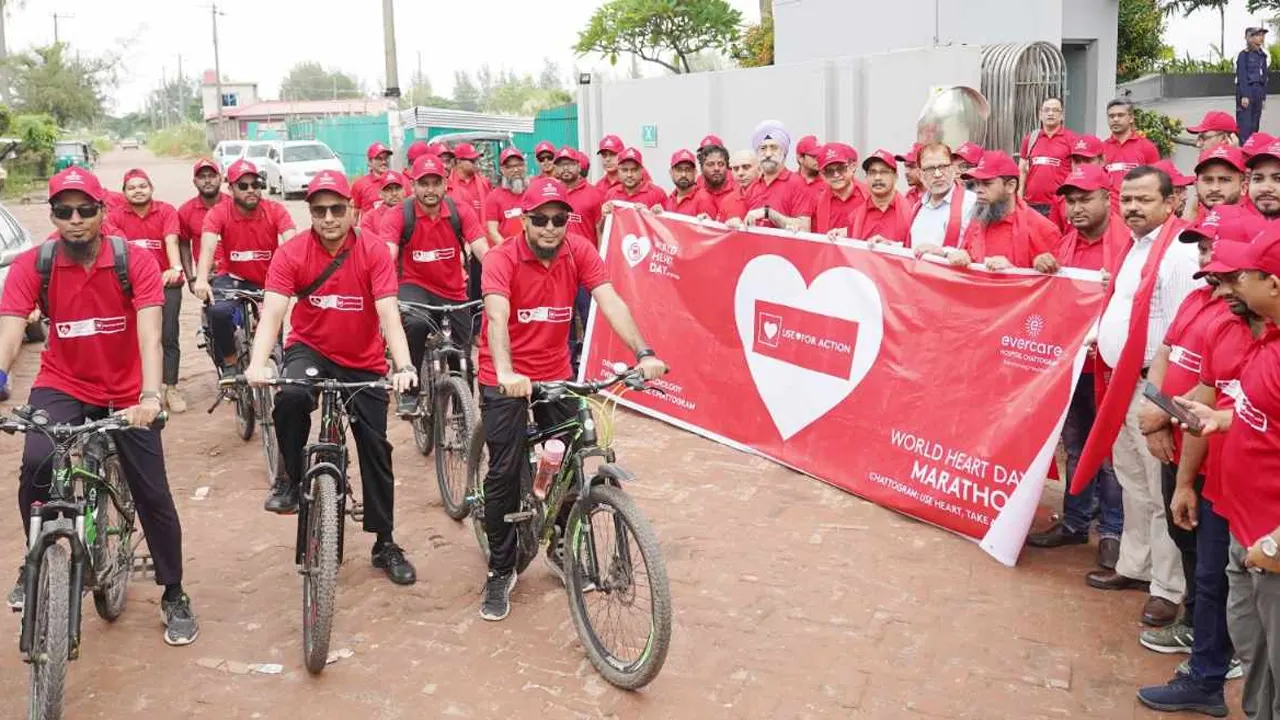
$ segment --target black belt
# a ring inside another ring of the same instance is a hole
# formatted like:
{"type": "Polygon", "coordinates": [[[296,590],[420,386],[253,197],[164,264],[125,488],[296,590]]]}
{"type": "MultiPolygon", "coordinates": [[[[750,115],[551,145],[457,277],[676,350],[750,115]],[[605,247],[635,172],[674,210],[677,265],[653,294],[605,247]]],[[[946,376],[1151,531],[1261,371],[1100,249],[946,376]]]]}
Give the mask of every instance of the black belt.
{"type": "Polygon", "coordinates": [[[1149,370],[1149,368],[1143,368],[1140,372],[1140,377],[1145,380],[1148,376],[1149,370]]]}

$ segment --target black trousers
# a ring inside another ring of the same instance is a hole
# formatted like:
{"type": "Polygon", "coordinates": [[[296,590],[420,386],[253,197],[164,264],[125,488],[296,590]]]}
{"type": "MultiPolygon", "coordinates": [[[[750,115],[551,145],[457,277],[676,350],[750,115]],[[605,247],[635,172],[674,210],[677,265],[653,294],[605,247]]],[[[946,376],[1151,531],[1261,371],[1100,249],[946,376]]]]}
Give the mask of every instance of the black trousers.
{"type": "MultiPolygon", "coordinates": [[[[232,300],[222,300],[214,302],[205,308],[205,313],[212,335],[213,349],[217,364],[221,364],[223,359],[236,354],[235,335],[235,315],[240,301],[232,300]]],[[[219,275],[212,278],[210,282],[211,287],[217,289],[262,290],[262,288],[250,282],[227,275],[219,275]]]]}
{"type": "MultiPolygon", "coordinates": [[[[489,456],[489,467],[484,482],[485,506],[485,528],[490,550],[489,567],[496,572],[510,570],[516,566],[516,534],[514,526],[504,521],[504,516],[519,511],[521,478],[530,472],[529,453],[525,440],[528,423],[528,400],[521,398],[509,398],[500,394],[496,386],[480,385],[482,424],[489,456]]],[[[534,409],[535,420],[541,426],[549,426],[563,421],[577,413],[577,400],[567,399],[554,403],[538,404],[534,409]]]]}
{"type": "MultiPolygon", "coordinates": [[[[1198,559],[1196,530],[1186,530],[1174,524],[1172,512],[1168,510],[1176,487],[1177,465],[1165,463],[1162,466],[1162,493],[1166,511],[1166,522],[1169,534],[1180,552],[1183,567],[1185,584],[1184,605],[1188,622],[1195,616],[1196,580],[1196,568],[1198,559]]],[[[1204,475],[1198,475],[1194,481],[1194,490],[1200,502],[1204,502],[1201,496],[1204,480],[1204,475]]]]}
{"type": "MultiPolygon", "coordinates": [[[[154,562],[157,585],[167,585],[181,582],[183,574],[182,535],[180,523],[168,483],[160,432],[146,428],[111,433],[125,479],[132,494],[138,517],[154,562]]],[[[29,511],[31,503],[48,501],[51,482],[51,459],[53,448],[50,440],[38,434],[28,433],[26,437],[21,467],[18,503],[25,533],[29,524],[29,511]]],[[[35,408],[45,410],[54,424],[76,424],[104,418],[110,413],[109,409],[86,404],[63,392],[49,388],[32,388],[28,403],[35,408]]]]}
{"type": "MultiPolygon", "coordinates": [[[[402,314],[402,320],[414,369],[421,368],[425,352],[425,343],[430,331],[429,325],[425,320],[411,314],[402,314]]],[[[448,313],[453,341],[466,352],[470,352],[472,335],[471,314],[469,310],[456,310],[448,313]]],[[[419,286],[403,282],[398,289],[398,299],[403,301],[433,305],[444,305],[457,304],[458,301],[446,299],[436,295],[419,286]]],[[[449,360],[450,370],[461,371],[461,363],[456,357],[449,360]]],[[[418,393],[416,386],[405,394],[412,396],[418,393]]],[[[441,313],[433,313],[436,323],[441,322],[441,313]]]]}
{"type": "MultiPolygon", "coordinates": [[[[351,433],[354,437],[362,482],[362,494],[364,509],[363,529],[367,532],[391,532],[393,528],[394,480],[391,455],[392,447],[387,438],[387,419],[388,397],[386,390],[372,389],[344,392],[351,433]]],[[[304,450],[310,434],[311,414],[316,408],[316,394],[308,388],[283,387],[276,395],[273,414],[282,464],[290,482],[298,483],[306,473],[304,450]]],[[[345,382],[364,382],[380,379],[379,373],[338,366],[308,346],[297,343],[284,350],[283,377],[305,378],[307,369],[316,368],[319,377],[336,379],[345,382]]]]}
{"type": "Polygon", "coordinates": [[[163,384],[175,387],[178,381],[181,354],[180,347],[180,325],[179,321],[181,310],[184,285],[173,287],[166,287],[164,292],[165,296],[162,314],[163,384]]]}
{"type": "Polygon", "coordinates": [[[1052,209],[1052,205],[1048,203],[1027,203],[1028,206],[1043,216],[1047,218],[1052,209]]]}

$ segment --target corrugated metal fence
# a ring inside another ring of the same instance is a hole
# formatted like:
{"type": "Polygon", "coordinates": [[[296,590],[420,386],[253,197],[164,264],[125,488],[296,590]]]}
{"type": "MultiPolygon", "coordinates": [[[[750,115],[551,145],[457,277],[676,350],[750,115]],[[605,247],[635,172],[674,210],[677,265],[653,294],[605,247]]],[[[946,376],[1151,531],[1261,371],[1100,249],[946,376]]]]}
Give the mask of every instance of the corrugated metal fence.
{"type": "Polygon", "coordinates": [[[338,116],[327,118],[289,122],[288,137],[292,140],[317,140],[325,143],[339,156],[348,174],[352,176],[363,174],[367,166],[366,149],[375,142],[388,143],[390,134],[386,116],[338,116]]]}

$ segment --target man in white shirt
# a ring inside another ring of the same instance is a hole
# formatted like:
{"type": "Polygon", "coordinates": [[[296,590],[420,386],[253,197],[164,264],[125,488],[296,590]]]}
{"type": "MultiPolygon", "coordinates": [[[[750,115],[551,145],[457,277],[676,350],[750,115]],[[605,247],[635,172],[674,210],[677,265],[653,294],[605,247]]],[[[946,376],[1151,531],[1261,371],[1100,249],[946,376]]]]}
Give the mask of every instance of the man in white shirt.
{"type": "Polygon", "coordinates": [[[1089,586],[1110,590],[1134,589],[1149,585],[1150,596],[1143,610],[1142,621],[1151,626],[1165,626],[1175,621],[1185,585],[1179,552],[1167,530],[1161,482],[1161,463],[1150,452],[1137,420],[1144,401],[1142,392],[1146,373],[1183,300],[1202,283],[1193,277],[1199,270],[1197,246],[1172,241],[1185,225],[1173,212],[1173,189],[1170,177],[1156,168],[1141,166],[1127,173],[1119,195],[1123,215],[1135,241],[1113,278],[1113,292],[1100,321],[1097,348],[1100,359],[1115,370],[1107,395],[1117,393],[1109,407],[1126,411],[1111,449],[1114,469],[1123,489],[1124,523],[1119,559],[1114,571],[1095,571],[1086,576],[1089,586]],[[1134,371],[1126,378],[1120,371],[1124,366],[1134,371]],[[1144,330],[1141,337],[1130,338],[1131,333],[1144,330]],[[1145,277],[1153,269],[1154,278],[1145,277]]]}
{"type": "Polygon", "coordinates": [[[951,150],[946,144],[936,143],[922,148],[917,156],[920,178],[927,191],[912,222],[910,237],[910,245],[919,255],[929,251],[940,255],[940,248],[958,248],[977,201],[976,194],[957,183],[951,150]]]}

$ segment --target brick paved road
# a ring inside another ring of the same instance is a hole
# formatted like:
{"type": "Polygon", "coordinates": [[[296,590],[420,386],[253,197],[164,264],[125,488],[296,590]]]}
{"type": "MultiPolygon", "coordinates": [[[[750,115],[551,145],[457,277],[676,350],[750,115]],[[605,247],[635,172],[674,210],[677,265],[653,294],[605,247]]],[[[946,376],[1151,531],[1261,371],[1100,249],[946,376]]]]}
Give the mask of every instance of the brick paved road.
{"type": "MultiPolygon", "coordinates": [[[[185,526],[188,588],[202,622],[202,637],[190,648],[168,649],[161,640],[157,588],[135,583],[125,615],[114,626],[85,615],[83,656],[71,666],[68,718],[502,718],[855,718],[916,719],[1149,718],[1132,696],[1137,685],[1167,679],[1178,659],[1153,655],[1137,645],[1142,594],[1106,595],[1086,588],[1081,578],[1093,565],[1092,547],[1028,554],[1014,571],[1000,567],[969,542],[886,511],[792,472],[634,415],[619,414],[617,446],[623,462],[641,477],[630,489],[661,537],[674,595],[675,626],[672,650],[663,674],[645,692],[619,693],[597,677],[576,643],[562,589],[539,563],[520,579],[510,619],[497,625],[482,622],[476,611],[485,568],[468,526],[448,520],[439,507],[433,469],[414,451],[407,425],[393,422],[400,541],[417,564],[420,582],[409,590],[392,586],[368,566],[369,539],[349,525],[347,560],[342,569],[333,647],[352,651],[313,679],[300,659],[300,582],[291,562],[294,523],[261,511],[266,486],[257,443],[237,439],[229,407],[208,416],[202,411],[213,397],[212,370],[194,343],[195,305],[189,302],[184,320],[184,383],[193,408],[164,431],[171,482],[185,526]],[[248,674],[249,663],[280,663],[281,675],[248,674]]],[[[127,164],[145,160],[165,199],[176,203],[190,194],[188,164],[149,158],[143,151],[107,155],[100,172],[114,186],[127,164]]],[[[26,669],[16,653],[17,616],[1,618],[11,644],[0,649],[0,717],[19,717],[26,694],[26,669]]],[[[0,552],[16,565],[22,543],[14,514],[0,536],[0,552]]],[[[15,369],[16,398],[24,398],[37,360],[30,347],[15,369]]],[[[0,437],[0,467],[12,479],[21,453],[18,440],[0,437]]],[[[43,235],[48,226],[42,207],[14,207],[24,221],[43,235]]],[[[0,493],[13,513],[15,481],[0,493]]]]}

